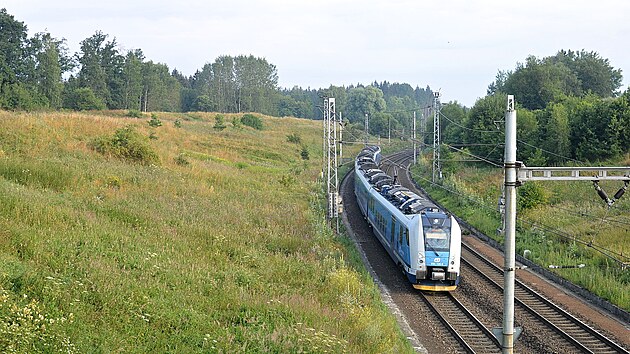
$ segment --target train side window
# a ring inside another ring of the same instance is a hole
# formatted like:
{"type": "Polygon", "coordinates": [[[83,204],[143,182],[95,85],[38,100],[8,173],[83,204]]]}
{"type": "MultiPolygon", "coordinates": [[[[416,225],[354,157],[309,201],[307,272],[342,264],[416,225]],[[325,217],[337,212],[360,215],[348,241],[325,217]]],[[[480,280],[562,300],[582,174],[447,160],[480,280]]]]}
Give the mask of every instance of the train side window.
{"type": "Polygon", "coordinates": [[[398,243],[401,244],[402,244],[403,238],[403,229],[402,225],[399,229],[399,234],[398,243]]]}
{"type": "Polygon", "coordinates": [[[392,216],[391,233],[391,242],[393,243],[394,241],[396,229],[396,220],[394,216],[392,216]]]}
{"type": "Polygon", "coordinates": [[[405,228],[404,230],[404,234],[406,239],[406,245],[409,246],[409,233],[408,229],[405,228]]]}

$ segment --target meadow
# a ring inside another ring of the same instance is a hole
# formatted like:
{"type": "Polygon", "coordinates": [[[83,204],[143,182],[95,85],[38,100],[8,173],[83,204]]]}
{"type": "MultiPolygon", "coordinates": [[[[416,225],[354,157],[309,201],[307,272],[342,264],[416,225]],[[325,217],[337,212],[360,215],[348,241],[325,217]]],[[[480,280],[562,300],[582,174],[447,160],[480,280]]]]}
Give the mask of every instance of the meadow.
{"type": "Polygon", "coordinates": [[[215,113],[155,113],[160,124],[150,124],[150,115],[132,118],[122,111],[101,112],[0,113],[0,351],[22,353],[45,352],[203,352],[212,353],[257,352],[371,353],[412,351],[347,238],[335,235],[323,218],[324,199],[319,175],[321,167],[321,121],[259,116],[264,129],[256,129],[239,123],[241,115],[224,115],[224,126],[216,127],[215,113]]]}
{"type": "MultiPolygon", "coordinates": [[[[630,233],[630,199],[627,193],[610,208],[602,201],[590,182],[527,182],[518,188],[516,249],[518,254],[523,255],[526,249],[530,252],[528,258],[545,268],[560,266],[550,270],[570,281],[609,301],[625,310],[630,312],[630,244],[628,240],[630,233]],[[604,249],[603,253],[594,248],[604,249]]],[[[459,163],[447,163],[445,177],[439,185],[431,183],[431,161],[429,156],[424,156],[412,170],[415,180],[449,209],[478,229],[502,244],[504,236],[496,231],[501,227],[501,217],[498,211],[498,203],[503,182],[502,168],[491,168],[459,163]]],[[[601,181],[600,186],[612,196],[624,183],[617,181],[601,181]]],[[[604,166],[630,166],[630,156],[621,161],[607,161],[604,166]]]]}

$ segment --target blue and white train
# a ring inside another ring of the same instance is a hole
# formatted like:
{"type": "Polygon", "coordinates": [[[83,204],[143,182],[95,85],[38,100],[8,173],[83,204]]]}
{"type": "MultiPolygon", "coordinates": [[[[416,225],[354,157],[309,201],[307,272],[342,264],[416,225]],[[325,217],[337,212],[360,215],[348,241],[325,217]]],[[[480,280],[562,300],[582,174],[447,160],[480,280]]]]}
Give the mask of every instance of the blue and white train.
{"type": "Polygon", "coordinates": [[[380,146],[367,146],[358,155],[355,162],[355,193],[358,204],[363,214],[371,225],[377,238],[416,289],[432,291],[451,291],[457,288],[460,278],[461,229],[454,217],[441,210],[433,203],[427,199],[419,196],[401,185],[379,168],[381,160],[380,146]]]}

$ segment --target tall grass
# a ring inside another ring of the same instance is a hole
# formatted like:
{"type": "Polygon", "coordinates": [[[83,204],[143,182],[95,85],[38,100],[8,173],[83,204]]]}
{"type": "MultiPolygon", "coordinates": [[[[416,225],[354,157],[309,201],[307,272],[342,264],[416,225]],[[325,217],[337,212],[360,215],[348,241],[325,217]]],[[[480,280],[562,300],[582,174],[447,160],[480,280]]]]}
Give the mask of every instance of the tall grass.
{"type": "Polygon", "coordinates": [[[265,129],[261,131],[247,127],[228,127],[221,131],[213,129],[213,114],[195,113],[193,118],[177,114],[159,114],[164,124],[156,129],[119,111],[111,115],[83,113],[24,114],[0,112],[0,351],[35,352],[53,349],[75,352],[411,352],[410,346],[381,302],[374,284],[354,260],[350,246],[334,235],[322,217],[321,185],[317,183],[320,159],[302,160],[299,146],[286,140],[286,131],[300,132],[302,142],[314,155],[321,155],[320,125],[312,120],[263,118],[265,129]],[[143,164],[96,151],[90,145],[96,138],[110,136],[127,125],[146,138],[152,133],[158,138],[146,141],[161,163],[143,164]],[[30,337],[6,329],[25,311],[38,314],[26,319],[29,325],[22,327],[30,337]],[[22,338],[40,338],[35,346],[22,338]],[[45,329],[35,320],[48,321],[45,329]],[[179,118],[180,129],[172,123],[179,118]]]}

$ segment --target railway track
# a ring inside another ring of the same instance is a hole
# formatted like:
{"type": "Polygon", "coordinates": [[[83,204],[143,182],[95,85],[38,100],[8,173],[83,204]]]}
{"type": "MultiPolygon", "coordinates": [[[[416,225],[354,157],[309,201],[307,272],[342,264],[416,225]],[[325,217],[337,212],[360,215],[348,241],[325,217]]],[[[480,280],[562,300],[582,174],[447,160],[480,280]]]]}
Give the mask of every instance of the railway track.
{"type": "MultiPolygon", "coordinates": [[[[585,353],[630,353],[626,349],[598,332],[574,316],[570,314],[525,284],[517,280],[515,286],[515,302],[520,310],[529,316],[534,317],[535,321],[559,335],[565,342],[577,351],[585,353]]],[[[463,242],[462,247],[462,264],[484,279],[498,291],[503,292],[503,270],[475,251],[463,242]]],[[[461,333],[453,322],[458,317],[474,318],[473,314],[466,314],[467,310],[460,304],[444,304],[439,306],[447,306],[460,309],[460,316],[442,316],[437,310],[433,310],[442,320],[449,329],[458,333],[454,336],[463,337],[458,340],[467,351],[474,348],[465,347],[467,342],[479,343],[481,339],[466,339],[467,333],[475,332],[479,337],[485,328],[482,323],[474,326],[481,326],[471,332],[463,325],[461,333]]],[[[407,172],[408,161],[412,156],[410,151],[405,151],[387,156],[383,161],[384,170],[389,173],[393,171],[398,171],[398,177],[406,180],[404,184],[418,194],[425,195],[422,191],[418,190],[411,182],[407,172]],[[405,171],[402,175],[399,171],[405,171]]],[[[423,295],[424,299],[428,299],[427,295],[423,295]]],[[[425,300],[429,304],[431,300],[425,300]]],[[[486,345],[482,345],[482,351],[486,345]]]]}
{"type": "MultiPolygon", "coordinates": [[[[563,337],[567,341],[576,348],[585,353],[629,353],[625,349],[601,334],[574,316],[570,314],[516,278],[515,285],[515,302],[518,307],[528,313],[563,337]]],[[[477,253],[466,244],[462,244],[462,261],[466,266],[485,279],[499,291],[503,292],[503,270],[477,253]]]]}
{"type": "Polygon", "coordinates": [[[459,343],[464,350],[468,353],[501,353],[500,345],[493,335],[461,302],[456,299],[452,293],[437,293],[433,294],[421,292],[422,297],[431,310],[459,343]]]}
{"type": "MultiPolygon", "coordinates": [[[[501,353],[500,344],[491,332],[484,324],[451,293],[438,293],[418,292],[423,300],[434,314],[466,353],[501,353]]],[[[406,167],[403,163],[409,159],[410,155],[408,151],[404,151],[393,154],[387,156],[382,164],[384,171],[392,176],[398,176],[400,171],[405,173],[406,167]]]]}

